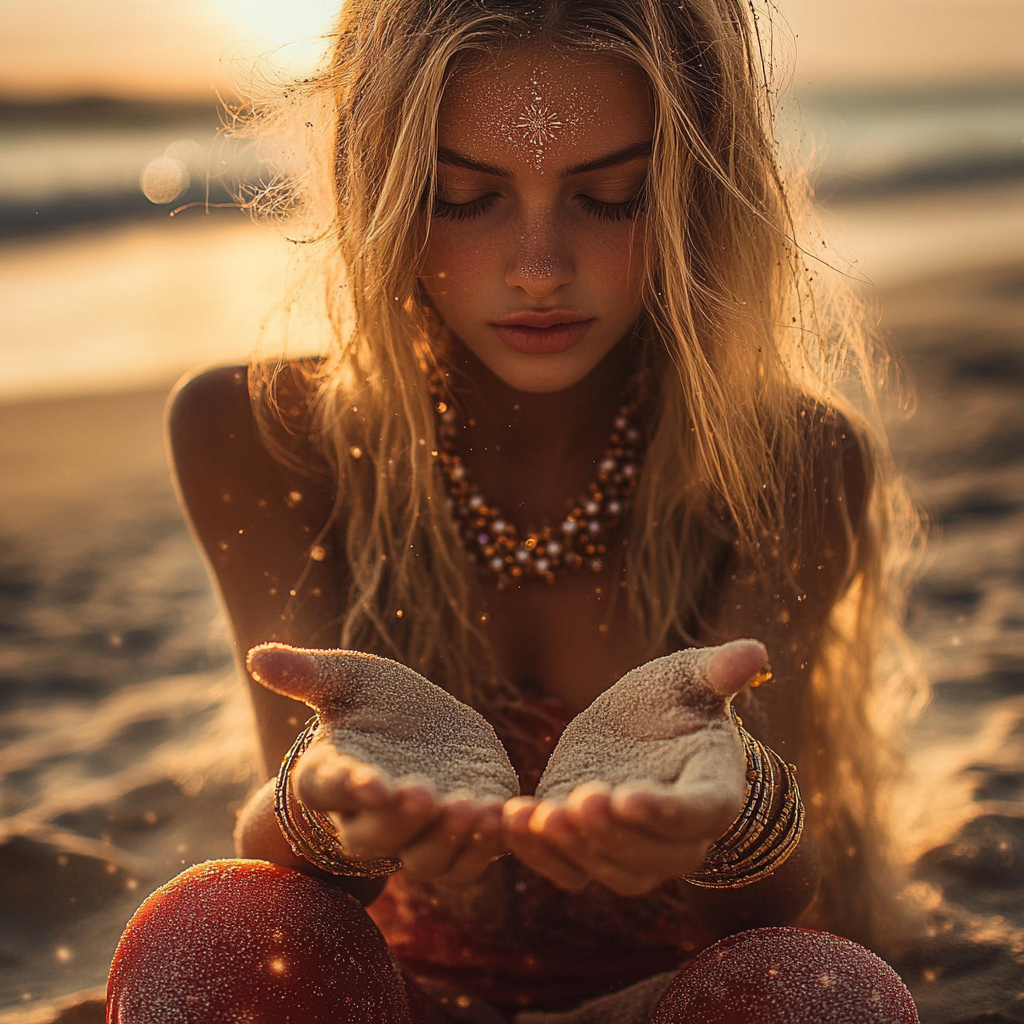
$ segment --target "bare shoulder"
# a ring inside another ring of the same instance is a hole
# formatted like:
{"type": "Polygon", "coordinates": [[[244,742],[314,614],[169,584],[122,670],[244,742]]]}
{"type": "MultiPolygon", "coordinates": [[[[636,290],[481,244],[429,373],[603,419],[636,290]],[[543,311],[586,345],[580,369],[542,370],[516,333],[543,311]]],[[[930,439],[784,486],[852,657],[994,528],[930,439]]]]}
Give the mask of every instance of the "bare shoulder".
{"type": "Polygon", "coordinates": [[[329,501],[329,483],[310,458],[304,466],[301,453],[286,463],[268,445],[265,431],[261,431],[250,398],[246,367],[230,366],[206,370],[184,378],[175,388],[168,402],[166,424],[171,457],[181,500],[206,550],[222,551],[237,544],[224,531],[233,526],[236,538],[246,536],[237,531],[280,519],[279,510],[297,511],[291,518],[308,526],[329,501]]]}
{"type": "MultiPolygon", "coordinates": [[[[242,467],[269,473],[284,470],[284,462],[268,448],[266,431],[261,432],[250,396],[247,366],[224,366],[198,371],[181,379],[172,392],[167,405],[166,420],[167,433],[175,468],[182,482],[194,466],[206,472],[219,461],[238,466],[241,456],[242,467]]],[[[292,465],[305,467],[298,475],[325,477],[324,468],[312,445],[305,443],[305,450],[295,444],[291,445],[292,465]]],[[[293,372],[278,379],[277,390],[293,403],[306,403],[309,396],[302,393],[302,375],[293,372]]]]}
{"type": "MultiPolygon", "coordinates": [[[[234,366],[207,370],[185,378],[172,393],[167,410],[167,434],[179,496],[231,624],[237,662],[242,663],[248,648],[273,639],[308,647],[336,647],[345,572],[332,519],[334,492],[332,481],[311,449],[305,459],[300,443],[285,460],[256,418],[250,398],[246,367],[234,366]]],[[[252,692],[267,764],[279,761],[309,709],[253,685],[252,692]]],[[[284,386],[297,402],[300,374],[284,386]]]]}
{"type": "MultiPolygon", "coordinates": [[[[279,597],[299,597],[290,593],[299,577],[310,576],[309,563],[323,564],[334,547],[329,523],[335,499],[330,478],[312,456],[304,460],[300,451],[286,461],[267,443],[267,432],[261,430],[250,399],[246,367],[233,366],[209,369],[181,380],[172,394],[167,408],[167,434],[179,497],[224,598],[236,630],[248,639],[251,627],[265,633],[267,626],[254,623],[252,589],[257,583],[270,618],[280,621],[279,597]],[[239,591],[248,594],[244,615],[239,591]]],[[[272,638],[260,635],[256,642],[272,638]]]]}
{"type": "Polygon", "coordinates": [[[807,412],[813,420],[809,438],[809,452],[815,490],[826,524],[832,523],[849,528],[854,536],[859,534],[872,484],[874,461],[871,441],[867,434],[842,413],[832,408],[817,405],[807,412]]]}
{"type": "Polygon", "coordinates": [[[207,369],[189,374],[177,383],[169,398],[166,411],[166,428],[174,467],[181,483],[183,472],[186,480],[191,480],[190,470],[199,466],[208,469],[210,457],[226,457],[230,449],[245,445],[255,433],[255,424],[248,391],[247,368],[243,366],[226,366],[207,369]]]}
{"type": "Polygon", "coordinates": [[[745,636],[756,637],[767,643],[778,684],[763,689],[747,709],[762,739],[795,762],[802,747],[800,709],[808,698],[811,669],[817,662],[831,611],[849,585],[858,540],[863,530],[872,485],[873,461],[871,439],[837,410],[808,401],[796,410],[805,428],[797,464],[793,466],[786,516],[800,533],[797,560],[763,576],[757,567],[736,560],[730,561],[709,601],[708,620],[711,627],[701,639],[713,643],[745,636]]]}

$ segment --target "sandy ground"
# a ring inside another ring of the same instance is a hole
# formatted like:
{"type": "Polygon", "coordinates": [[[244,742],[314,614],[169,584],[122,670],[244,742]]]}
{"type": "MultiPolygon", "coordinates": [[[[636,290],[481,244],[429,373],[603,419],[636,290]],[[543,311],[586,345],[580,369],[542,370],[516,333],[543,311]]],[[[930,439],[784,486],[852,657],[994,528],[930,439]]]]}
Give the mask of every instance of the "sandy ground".
{"type": "MultiPolygon", "coordinates": [[[[164,465],[160,428],[164,390],[0,405],[0,966],[0,1022],[98,1022],[106,969],[122,926],[146,893],[193,861],[229,854],[233,811],[251,786],[253,767],[249,713],[230,669],[224,631],[199,558],[179,515],[164,465]]],[[[917,284],[897,279],[883,293],[886,319],[918,388],[920,408],[914,419],[893,428],[897,453],[933,519],[935,540],[911,609],[911,624],[935,687],[935,698],[916,726],[902,814],[905,848],[916,864],[909,898],[925,909],[929,932],[897,964],[918,1000],[924,1024],[1024,1021],[1024,259],[1014,253],[987,267],[975,256],[965,272],[939,268],[917,284]]]]}

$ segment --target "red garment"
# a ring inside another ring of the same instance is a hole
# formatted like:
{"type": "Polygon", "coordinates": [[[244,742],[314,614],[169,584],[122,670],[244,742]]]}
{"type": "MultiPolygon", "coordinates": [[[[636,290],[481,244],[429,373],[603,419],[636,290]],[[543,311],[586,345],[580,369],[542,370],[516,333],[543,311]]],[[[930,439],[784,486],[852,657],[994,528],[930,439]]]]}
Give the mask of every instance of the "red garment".
{"type": "Polygon", "coordinates": [[[403,974],[359,903],[348,892],[297,871],[256,860],[206,861],[187,870],[149,896],[126,927],[114,955],[107,986],[106,1024],[312,1024],[441,1024],[450,1019],[403,974]]]}
{"type": "MultiPolygon", "coordinates": [[[[580,893],[565,893],[510,856],[493,863],[478,883],[465,889],[450,889],[414,882],[402,874],[392,877],[381,897],[368,910],[404,970],[428,991],[440,995],[472,994],[498,1007],[567,1007],[601,993],[616,990],[663,971],[671,970],[712,940],[689,916],[679,887],[670,883],[645,897],[620,897],[594,883],[580,893]]],[[[528,721],[542,743],[528,744],[502,736],[525,793],[533,793],[543,767],[572,714],[550,699],[533,698],[516,723],[526,729],[528,721]]]]}
{"type": "MultiPolygon", "coordinates": [[[[433,1000],[397,966],[381,936],[356,900],[340,888],[294,870],[260,861],[212,861],[190,868],[149,897],[128,924],[115,953],[107,985],[107,1024],[239,1024],[242,1020],[264,1024],[455,1024],[447,1009],[466,1005],[462,1000],[433,1000]]],[[[869,951],[837,936],[791,928],[769,928],[745,932],[722,941],[689,961],[650,1006],[634,1000],[629,1020],[651,1024],[850,1024],[919,1024],[912,999],[895,972],[869,951]]],[[[620,1019],[618,1014],[591,1008],[587,1019],[620,1019]]]]}

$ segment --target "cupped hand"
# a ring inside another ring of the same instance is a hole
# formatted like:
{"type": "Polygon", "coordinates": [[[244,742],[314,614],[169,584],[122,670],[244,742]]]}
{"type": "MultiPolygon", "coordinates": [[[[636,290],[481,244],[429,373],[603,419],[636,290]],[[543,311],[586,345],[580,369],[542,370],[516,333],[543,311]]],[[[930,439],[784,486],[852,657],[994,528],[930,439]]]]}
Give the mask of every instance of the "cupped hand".
{"type": "Polygon", "coordinates": [[[620,895],[637,895],[699,867],[709,846],[723,833],[743,808],[747,792],[746,761],[740,737],[729,711],[731,699],[766,668],[767,651],[758,641],[740,640],[715,648],[691,649],[649,662],[625,675],[568,724],[532,797],[507,802],[503,818],[507,845],[525,863],[563,888],[576,890],[595,880],[620,895]]]}
{"type": "Polygon", "coordinates": [[[269,643],[250,650],[247,664],[254,679],[268,688],[306,702],[317,711],[321,725],[318,736],[291,771],[297,795],[309,807],[331,816],[346,854],[361,858],[398,857],[409,872],[421,879],[451,884],[470,884],[504,848],[500,824],[502,804],[518,793],[518,779],[492,727],[476,712],[407,667],[387,659],[352,651],[299,649],[269,643]]]}
{"type": "Polygon", "coordinates": [[[465,885],[475,881],[495,858],[506,852],[501,826],[501,800],[482,800],[458,791],[441,796],[427,780],[413,776],[392,781],[376,767],[350,755],[337,752],[329,741],[314,742],[298,761],[291,772],[296,795],[309,807],[327,814],[333,822],[345,854],[362,859],[388,857],[401,859],[404,869],[418,879],[451,885],[465,885]]]}
{"type": "Polygon", "coordinates": [[[743,800],[725,793],[719,800],[709,799],[708,794],[682,791],[641,783],[612,786],[597,780],[575,787],[565,800],[522,797],[507,802],[502,816],[507,847],[528,866],[565,890],[576,891],[595,881],[622,896],[642,895],[670,880],[699,867],[709,846],[721,835],[743,807],[743,800]]]}

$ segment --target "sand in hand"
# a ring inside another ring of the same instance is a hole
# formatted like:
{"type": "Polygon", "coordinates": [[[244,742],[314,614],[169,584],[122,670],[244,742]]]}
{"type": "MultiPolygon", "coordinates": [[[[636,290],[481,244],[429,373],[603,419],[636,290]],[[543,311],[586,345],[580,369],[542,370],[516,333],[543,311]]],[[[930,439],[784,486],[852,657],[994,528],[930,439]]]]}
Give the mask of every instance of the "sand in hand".
{"type": "Polygon", "coordinates": [[[630,671],[570,722],[560,740],[537,787],[538,800],[563,801],[578,786],[595,781],[615,786],[636,786],[682,792],[697,805],[705,794],[713,804],[730,795],[738,805],[744,799],[746,762],[742,744],[729,712],[731,700],[767,662],[765,646],[755,640],[737,640],[719,647],[685,650],[654,660],[630,671]]]}
{"type": "Polygon", "coordinates": [[[427,782],[439,796],[466,795],[481,801],[504,801],[519,794],[518,780],[503,746],[488,722],[478,713],[414,671],[394,661],[360,652],[295,649],[281,644],[263,644],[249,652],[248,665],[253,678],[272,690],[303,701],[316,710],[336,750],[378,768],[386,784],[411,779],[427,782]]]}

